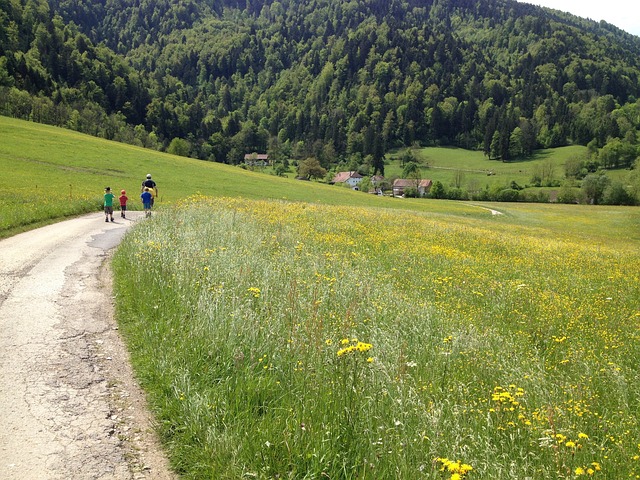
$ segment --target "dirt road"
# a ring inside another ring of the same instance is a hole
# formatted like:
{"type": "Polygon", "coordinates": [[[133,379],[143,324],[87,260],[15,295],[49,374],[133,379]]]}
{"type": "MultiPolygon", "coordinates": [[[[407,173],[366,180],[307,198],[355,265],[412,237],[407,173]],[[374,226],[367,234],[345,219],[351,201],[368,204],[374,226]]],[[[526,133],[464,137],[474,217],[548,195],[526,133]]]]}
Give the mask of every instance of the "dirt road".
{"type": "Polygon", "coordinates": [[[127,352],[119,336],[113,317],[113,301],[108,261],[109,251],[118,244],[128,227],[141,219],[137,212],[130,212],[131,219],[116,218],[116,223],[105,223],[101,214],[97,213],[66,221],[0,241],[0,480],[174,479],[152,429],[152,422],[144,400],[130,369],[127,352]]]}

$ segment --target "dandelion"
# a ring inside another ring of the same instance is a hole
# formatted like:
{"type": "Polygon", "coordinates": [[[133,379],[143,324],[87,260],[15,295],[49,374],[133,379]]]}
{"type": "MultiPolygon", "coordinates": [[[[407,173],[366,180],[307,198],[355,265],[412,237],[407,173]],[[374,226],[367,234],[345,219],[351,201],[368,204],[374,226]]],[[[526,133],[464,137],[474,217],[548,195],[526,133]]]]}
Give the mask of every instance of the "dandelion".
{"type": "Polygon", "coordinates": [[[352,351],[351,348],[352,347],[348,347],[338,350],[337,355],[339,357],[343,356],[343,355],[352,351]]]}
{"type": "MultiPolygon", "coordinates": [[[[340,357],[346,354],[354,352],[367,352],[372,348],[372,344],[367,343],[359,341],[356,339],[351,340],[352,345],[348,339],[344,339],[341,341],[341,345],[347,345],[339,350],[338,349],[337,355],[340,357]]],[[[373,359],[370,360],[373,361],[373,359]]]]}
{"type": "Polygon", "coordinates": [[[462,480],[467,474],[473,470],[472,466],[468,464],[462,463],[459,460],[454,462],[446,458],[437,458],[435,462],[441,463],[440,471],[446,471],[452,474],[451,475],[450,479],[462,480]]]}
{"type": "Polygon", "coordinates": [[[251,287],[247,290],[249,294],[255,298],[259,298],[261,295],[261,291],[259,288],[255,287],[251,287]]]}

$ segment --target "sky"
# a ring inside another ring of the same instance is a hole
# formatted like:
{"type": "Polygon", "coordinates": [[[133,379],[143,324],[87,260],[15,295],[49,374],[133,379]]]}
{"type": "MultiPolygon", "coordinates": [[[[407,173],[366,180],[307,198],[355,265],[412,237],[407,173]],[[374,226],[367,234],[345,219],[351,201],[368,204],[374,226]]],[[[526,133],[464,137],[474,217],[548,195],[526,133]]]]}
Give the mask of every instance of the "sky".
{"type": "Polygon", "coordinates": [[[571,13],[580,17],[587,18],[597,21],[604,20],[608,23],[612,24],[632,34],[640,36],[640,5],[634,0],[522,0],[523,2],[552,8],[558,10],[571,13]]]}

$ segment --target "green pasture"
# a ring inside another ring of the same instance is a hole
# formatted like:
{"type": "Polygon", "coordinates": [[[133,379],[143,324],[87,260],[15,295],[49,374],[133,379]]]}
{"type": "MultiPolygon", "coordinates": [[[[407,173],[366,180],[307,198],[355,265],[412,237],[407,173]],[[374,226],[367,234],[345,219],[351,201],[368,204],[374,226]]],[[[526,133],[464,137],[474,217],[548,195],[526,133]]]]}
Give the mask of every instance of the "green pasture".
{"type": "MultiPolygon", "coordinates": [[[[490,188],[494,186],[507,187],[514,181],[522,187],[531,184],[534,173],[545,163],[550,162],[553,166],[555,179],[562,180],[565,176],[565,163],[569,158],[584,156],[588,150],[584,146],[569,146],[560,148],[536,151],[530,158],[505,162],[498,160],[489,160],[482,152],[466,150],[458,148],[438,147],[431,147],[414,149],[413,153],[422,166],[422,175],[434,181],[439,181],[448,187],[455,184],[454,177],[462,175],[462,188],[468,190],[483,189],[486,185],[490,188]]],[[[388,156],[389,160],[385,168],[385,176],[391,176],[402,177],[403,167],[399,160],[400,152],[396,152],[388,156]]]]}
{"type": "MultiPolygon", "coordinates": [[[[161,208],[194,193],[218,196],[240,196],[248,198],[271,198],[324,203],[400,207],[405,208],[407,204],[396,204],[394,199],[381,198],[314,182],[307,182],[267,175],[221,164],[174,156],[142,148],[109,141],[54,127],[0,116],[0,168],[4,172],[0,179],[0,236],[70,215],[101,210],[103,188],[110,186],[115,193],[125,188],[130,198],[130,208],[140,208],[138,196],[141,182],[149,172],[159,185],[159,199],[155,208],[161,208]]],[[[477,211],[462,204],[441,204],[429,205],[428,210],[456,211],[474,215],[477,211]]],[[[414,203],[411,208],[424,209],[424,204],[414,203]]]]}
{"type": "MultiPolygon", "coordinates": [[[[224,196],[260,199],[264,198],[328,204],[379,207],[461,215],[486,216],[488,212],[460,202],[383,198],[317,182],[298,181],[220,164],[185,158],[109,141],[54,127],[0,116],[0,167],[4,173],[0,178],[0,237],[66,216],[101,210],[103,187],[110,186],[115,193],[125,188],[130,198],[129,208],[140,208],[138,196],[141,183],[147,173],[151,173],[159,186],[159,199],[155,208],[162,208],[195,193],[211,196],[224,196]]],[[[463,183],[468,187],[471,182],[481,189],[492,182],[508,183],[513,179],[524,184],[531,175],[536,164],[551,159],[561,171],[565,159],[583,152],[583,147],[566,147],[559,149],[538,152],[530,161],[509,163],[487,160],[481,153],[452,148],[430,148],[417,150],[417,155],[431,167],[423,170],[424,175],[449,185],[458,169],[464,173],[463,183]],[[496,175],[486,176],[487,165],[496,175]]],[[[390,154],[386,172],[387,176],[401,175],[401,167],[397,158],[390,154]]]]}

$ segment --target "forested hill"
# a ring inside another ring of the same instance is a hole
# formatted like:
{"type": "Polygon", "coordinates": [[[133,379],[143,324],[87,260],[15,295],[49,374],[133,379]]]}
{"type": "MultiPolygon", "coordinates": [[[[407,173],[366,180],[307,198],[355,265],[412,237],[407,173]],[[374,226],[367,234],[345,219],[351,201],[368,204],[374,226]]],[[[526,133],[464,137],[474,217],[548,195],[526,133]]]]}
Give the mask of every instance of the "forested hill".
{"type": "Polygon", "coordinates": [[[280,1],[234,0],[185,1],[155,0],[0,0],[0,112],[64,126],[111,138],[211,160],[239,164],[245,153],[269,151],[272,160],[317,157],[326,168],[342,161],[368,164],[381,171],[385,153],[398,146],[439,144],[484,150],[490,158],[508,159],[528,155],[534,148],[587,143],[595,150],[613,144],[627,154],[612,156],[613,167],[631,164],[637,155],[637,134],[640,127],[640,39],[603,22],[598,23],[548,9],[509,0],[284,0],[280,1]]]}

